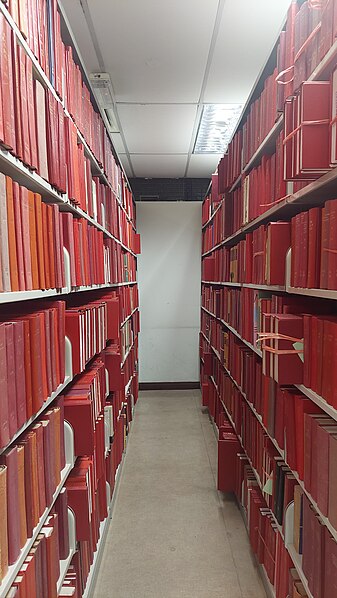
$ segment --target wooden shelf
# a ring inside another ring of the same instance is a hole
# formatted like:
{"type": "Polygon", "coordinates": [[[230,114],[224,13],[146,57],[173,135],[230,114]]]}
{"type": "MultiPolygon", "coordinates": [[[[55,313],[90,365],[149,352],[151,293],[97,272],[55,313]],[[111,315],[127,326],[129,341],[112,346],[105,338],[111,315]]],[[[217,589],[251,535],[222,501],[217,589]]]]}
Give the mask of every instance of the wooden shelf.
{"type": "Polygon", "coordinates": [[[0,292],[0,304],[33,300],[38,299],[43,299],[53,297],[57,297],[57,298],[81,292],[87,292],[107,289],[116,288],[124,286],[129,286],[137,284],[136,280],[128,282],[117,283],[77,287],[72,289],[65,288],[61,289],[53,289],[25,291],[11,292],[0,292]]]}

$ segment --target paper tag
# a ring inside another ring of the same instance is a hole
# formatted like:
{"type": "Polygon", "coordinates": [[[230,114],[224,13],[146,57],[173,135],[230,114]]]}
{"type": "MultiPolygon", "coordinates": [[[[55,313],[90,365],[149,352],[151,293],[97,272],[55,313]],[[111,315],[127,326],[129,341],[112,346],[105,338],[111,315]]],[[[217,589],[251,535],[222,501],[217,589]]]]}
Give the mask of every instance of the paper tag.
{"type": "Polygon", "coordinates": [[[296,351],[300,351],[298,354],[299,357],[302,361],[304,364],[304,351],[303,353],[304,348],[304,344],[303,340],[294,343],[293,346],[296,351]]]}
{"type": "Polygon", "coordinates": [[[273,492],[273,478],[272,473],[271,475],[266,482],[263,488],[263,492],[268,495],[272,496],[273,492]]]}

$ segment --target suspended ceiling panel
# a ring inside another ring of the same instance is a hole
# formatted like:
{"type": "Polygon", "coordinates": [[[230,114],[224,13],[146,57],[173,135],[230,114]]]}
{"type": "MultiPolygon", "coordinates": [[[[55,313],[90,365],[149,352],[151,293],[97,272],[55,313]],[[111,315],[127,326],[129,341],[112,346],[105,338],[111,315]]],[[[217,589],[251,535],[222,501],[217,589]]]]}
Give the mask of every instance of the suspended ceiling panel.
{"type": "Polygon", "coordinates": [[[221,155],[217,154],[212,154],[210,155],[193,155],[191,156],[187,174],[188,177],[195,178],[208,178],[210,173],[214,172],[221,157],[221,155]]]}
{"type": "Polygon", "coordinates": [[[286,16],[287,10],[290,4],[289,0],[227,0],[224,4],[223,12],[213,58],[205,91],[204,102],[209,103],[240,103],[245,102],[255,81],[274,45],[286,16]]]}
{"type": "Polygon", "coordinates": [[[134,153],[157,153],[159,154],[170,153],[176,154],[181,153],[188,153],[192,133],[196,114],[196,105],[178,105],[172,104],[158,105],[128,105],[122,104],[118,106],[118,111],[123,131],[127,141],[128,149],[131,155],[134,153]]]}
{"type": "Polygon", "coordinates": [[[198,102],[201,84],[207,61],[209,47],[213,29],[218,0],[209,0],[202,2],[194,0],[172,0],[168,1],[158,0],[115,0],[111,2],[104,0],[87,0],[95,27],[95,31],[106,68],[111,74],[117,101],[140,102],[198,102]]]}
{"type": "Polygon", "coordinates": [[[132,155],[132,161],[133,167],[136,177],[159,178],[179,178],[184,176],[187,160],[187,154],[183,156],[181,155],[165,155],[155,154],[153,155],[132,155]]]}
{"type": "Polygon", "coordinates": [[[194,155],[193,150],[204,103],[244,103],[274,43],[291,0],[171,0],[167,3],[160,0],[61,0],[88,72],[109,72],[112,82],[119,135],[115,136],[117,150],[129,175],[152,177],[210,176],[218,161],[218,155],[194,155]]]}

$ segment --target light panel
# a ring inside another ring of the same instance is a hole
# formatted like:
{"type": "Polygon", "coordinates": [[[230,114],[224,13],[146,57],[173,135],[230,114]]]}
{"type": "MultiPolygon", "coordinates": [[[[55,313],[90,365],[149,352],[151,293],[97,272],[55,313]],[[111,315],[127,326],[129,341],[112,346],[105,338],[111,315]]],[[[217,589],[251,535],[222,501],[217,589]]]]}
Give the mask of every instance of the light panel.
{"type": "Polygon", "coordinates": [[[242,110],[242,104],[205,104],[203,110],[200,122],[193,153],[198,154],[210,153],[223,154],[226,150],[239,118],[242,110]]]}

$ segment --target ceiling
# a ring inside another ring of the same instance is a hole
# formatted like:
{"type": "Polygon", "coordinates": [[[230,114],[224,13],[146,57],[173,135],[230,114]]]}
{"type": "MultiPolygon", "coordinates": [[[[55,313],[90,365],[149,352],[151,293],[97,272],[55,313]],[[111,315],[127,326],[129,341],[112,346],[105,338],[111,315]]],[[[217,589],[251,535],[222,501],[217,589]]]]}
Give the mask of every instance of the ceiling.
{"type": "Polygon", "coordinates": [[[115,145],[128,176],[133,177],[173,178],[184,177],[209,177],[214,170],[221,156],[216,154],[193,155],[193,148],[204,103],[244,103],[275,41],[291,0],[61,0],[88,72],[109,72],[112,82],[119,133],[113,134],[115,145]]]}

